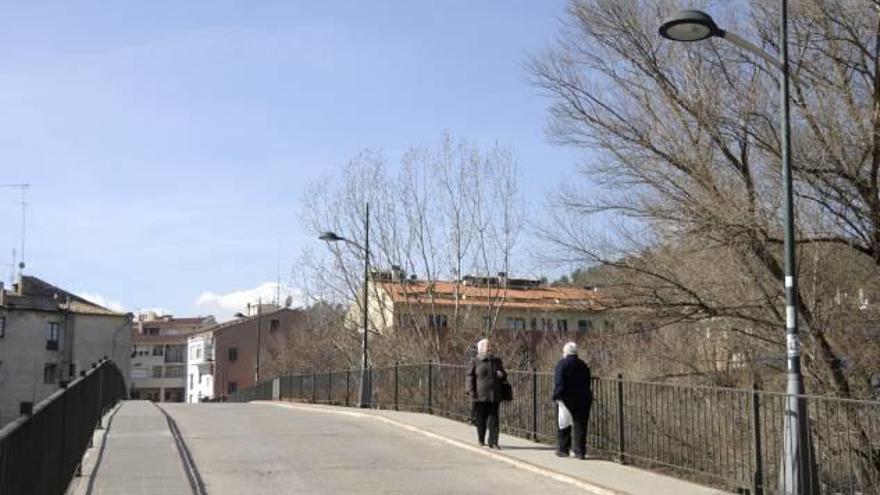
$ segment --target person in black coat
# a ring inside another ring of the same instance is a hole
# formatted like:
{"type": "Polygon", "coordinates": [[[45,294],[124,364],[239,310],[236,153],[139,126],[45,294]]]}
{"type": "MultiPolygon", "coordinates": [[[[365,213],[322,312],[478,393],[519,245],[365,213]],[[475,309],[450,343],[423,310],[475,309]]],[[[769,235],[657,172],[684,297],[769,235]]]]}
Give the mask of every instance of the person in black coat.
{"type": "Polygon", "coordinates": [[[564,345],[563,351],[564,357],[560,360],[555,369],[555,383],[553,395],[553,400],[557,401],[559,407],[558,456],[567,457],[572,450],[576,458],[584,459],[586,452],[586,433],[592,401],[591,378],[591,371],[587,364],[577,356],[577,346],[573,341],[564,345]]]}
{"type": "Polygon", "coordinates": [[[499,406],[502,399],[502,383],[508,378],[500,358],[493,356],[489,339],[483,339],[477,345],[477,355],[470,363],[466,376],[467,391],[473,402],[479,445],[487,445],[491,448],[500,449],[498,442],[500,425],[499,416],[499,406]],[[485,438],[488,430],[488,439],[485,438]]]}

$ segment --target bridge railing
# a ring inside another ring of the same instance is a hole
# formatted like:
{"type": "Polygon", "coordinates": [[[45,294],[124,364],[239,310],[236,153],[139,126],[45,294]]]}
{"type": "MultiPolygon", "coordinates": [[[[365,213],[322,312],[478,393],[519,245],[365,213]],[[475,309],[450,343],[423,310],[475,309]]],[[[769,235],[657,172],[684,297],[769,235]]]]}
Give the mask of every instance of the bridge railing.
{"type": "Polygon", "coordinates": [[[91,443],[94,430],[99,427],[103,414],[120,400],[126,397],[126,388],[122,374],[115,364],[107,359],[93,364],[91,369],[82,371],[80,377],[68,383],[62,382],[63,387],[36,405],[23,405],[24,414],[0,429],[0,495],[48,494],[63,494],[80,466],[84,453],[91,443]]]}
{"type": "MultiPolygon", "coordinates": [[[[634,381],[618,378],[594,378],[593,383],[594,400],[588,427],[588,448],[618,461],[669,472],[738,493],[763,494],[779,493],[779,487],[786,394],[757,390],[634,381]]],[[[864,401],[805,395],[799,397],[808,412],[811,441],[806,443],[815,464],[805,482],[817,480],[822,493],[880,494],[880,401],[864,401]]],[[[372,385],[371,407],[430,413],[465,421],[471,419],[471,403],[465,392],[466,366],[429,362],[368,369],[372,385]]],[[[553,374],[534,371],[509,371],[509,379],[514,389],[514,400],[501,405],[502,429],[511,434],[551,444],[556,440],[556,405],[552,400],[553,374]]],[[[230,401],[271,400],[293,400],[352,407],[358,400],[361,370],[355,369],[286,375],[230,395],[230,401]]]]}

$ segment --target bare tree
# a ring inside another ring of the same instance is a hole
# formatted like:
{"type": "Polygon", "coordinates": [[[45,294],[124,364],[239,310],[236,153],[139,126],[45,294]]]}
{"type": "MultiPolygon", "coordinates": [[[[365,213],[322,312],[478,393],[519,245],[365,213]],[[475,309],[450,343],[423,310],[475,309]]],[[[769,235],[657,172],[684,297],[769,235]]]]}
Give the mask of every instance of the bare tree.
{"type": "MultiPolygon", "coordinates": [[[[333,243],[327,257],[320,255],[303,258],[301,268],[309,272],[329,300],[347,304],[354,301],[357,312],[362,309],[363,253],[355,244],[364,244],[364,205],[369,201],[371,216],[371,264],[377,271],[395,266],[418,277],[420,293],[407,291],[415,285],[397,279],[405,293],[404,307],[411,306],[413,317],[399,330],[392,314],[381,307],[370,307],[377,352],[372,353],[374,361],[383,358],[382,345],[389,347],[388,358],[412,357],[418,359],[447,357],[471,343],[478,333],[492,329],[467,328],[461,323],[469,320],[474,307],[460,304],[459,291],[463,276],[468,273],[489,274],[498,271],[509,271],[521,231],[521,200],[518,194],[518,168],[512,151],[496,146],[485,152],[462,140],[457,140],[446,133],[437,145],[430,147],[413,147],[404,154],[398,167],[391,167],[383,155],[373,152],[362,152],[351,161],[338,179],[328,178],[312,186],[303,205],[302,220],[314,235],[330,229],[352,240],[353,244],[333,243]],[[431,287],[442,281],[452,282],[455,295],[449,326],[438,328],[428,316],[445,312],[431,287]]],[[[504,289],[499,287],[497,301],[489,308],[475,309],[495,316],[503,303],[504,289]]],[[[371,283],[370,301],[382,301],[380,283],[371,283]]],[[[341,333],[351,336],[356,324],[341,333]]]]}
{"type": "MultiPolygon", "coordinates": [[[[775,72],[720,40],[687,45],[664,42],[657,34],[658,21],[678,8],[677,2],[628,0],[572,0],[568,5],[565,28],[559,44],[533,58],[531,68],[536,84],[552,98],[550,135],[560,143],[589,150],[582,170],[598,187],[590,190],[569,189],[557,206],[562,209],[542,232],[566,258],[617,268],[621,304],[653,309],[659,326],[680,322],[714,319],[728,322],[729,329],[769,346],[778,346],[784,321],[782,289],[779,138],[776,123],[778,92],[775,72]],[[581,221],[592,214],[622,218],[620,229],[599,242],[581,221]]],[[[794,7],[793,69],[797,80],[793,123],[799,253],[798,270],[802,280],[799,311],[806,336],[805,363],[813,387],[849,397],[865,392],[869,373],[863,368],[846,370],[840,365],[851,350],[835,330],[828,288],[845,283],[852,273],[845,267],[830,273],[826,257],[870,258],[875,271],[880,227],[878,184],[880,105],[877,56],[878,14],[873,1],[804,0],[794,7]]],[[[754,1],[749,12],[721,11],[718,16],[733,30],[757,37],[772,51],[776,28],[769,2],[754,1]]]]}

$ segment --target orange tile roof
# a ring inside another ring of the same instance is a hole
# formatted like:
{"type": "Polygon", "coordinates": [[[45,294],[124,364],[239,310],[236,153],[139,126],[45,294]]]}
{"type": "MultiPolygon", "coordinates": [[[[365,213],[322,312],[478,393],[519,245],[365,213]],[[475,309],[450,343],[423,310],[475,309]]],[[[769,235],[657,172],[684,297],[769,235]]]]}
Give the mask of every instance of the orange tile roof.
{"type": "Polygon", "coordinates": [[[580,288],[543,286],[525,288],[497,286],[478,286],[447,281],[408,281],[403,283],[397,282],[380,282],[380,285],[395,303],[447,305],[462,305],[473,306],[500,305],[507,308],[515,308],[527,310],[546,311],[571,310],[578,311],[598,311],[604,309],[598,294],[592,290],[580,288]]]}

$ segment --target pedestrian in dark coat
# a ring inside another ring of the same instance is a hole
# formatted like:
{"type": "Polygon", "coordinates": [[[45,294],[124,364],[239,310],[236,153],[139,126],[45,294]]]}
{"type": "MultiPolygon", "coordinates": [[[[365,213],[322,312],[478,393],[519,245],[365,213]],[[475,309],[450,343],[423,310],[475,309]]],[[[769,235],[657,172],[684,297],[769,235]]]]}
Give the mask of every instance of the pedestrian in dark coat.
{"type": "Polygon", "coordinates": [[[573,341],[564,345],[563,351],[564,357],[560,360],[555,369],[555,385],[552,399],[557,402],[559,408],[558,427],[558,456],[567,457],[571,450],[577,458],[584,459],[586,452],[586,433],[592,401],[591,378],[591,371],[587,364],[577,356],[577,346],[573,341]]]}
{"type": "Polygon", "coordinates": [[[488,444],[489,448],[500,449],[498,442],[500,424],[499,417],[499,406],[502,399],[501,385],[507,380],[507,375],[500,358],[496,357],[492,354],[492,348],[488,339],[483,339],[477,345],[478,354],[471,362],[466,376],[467,390],[473,403],[479,444],[484,445],[488,444]],[[488,439],[485,438],[488,431],[488,439]]]}

